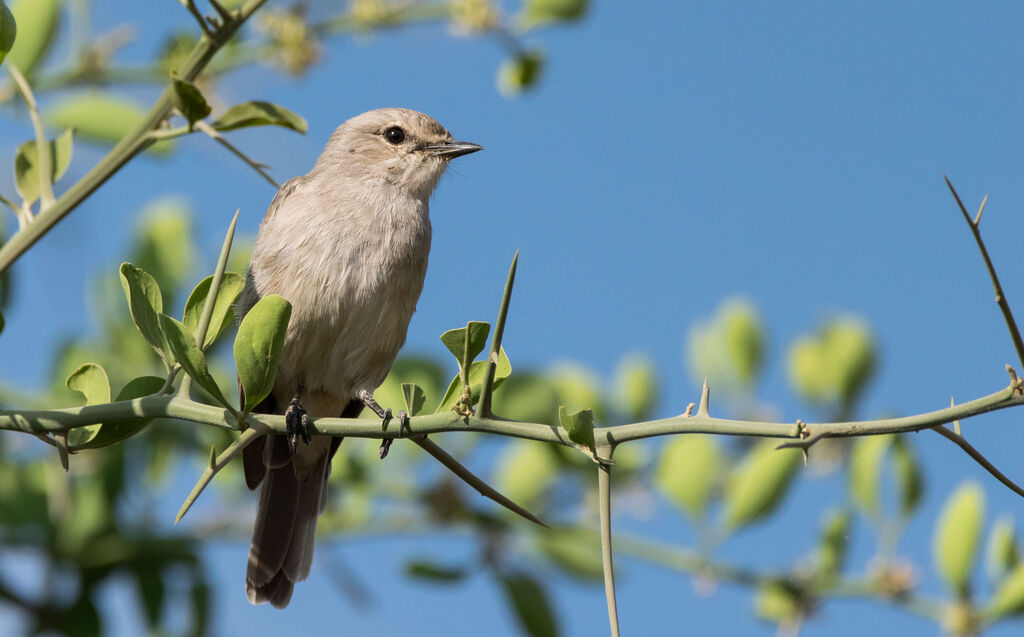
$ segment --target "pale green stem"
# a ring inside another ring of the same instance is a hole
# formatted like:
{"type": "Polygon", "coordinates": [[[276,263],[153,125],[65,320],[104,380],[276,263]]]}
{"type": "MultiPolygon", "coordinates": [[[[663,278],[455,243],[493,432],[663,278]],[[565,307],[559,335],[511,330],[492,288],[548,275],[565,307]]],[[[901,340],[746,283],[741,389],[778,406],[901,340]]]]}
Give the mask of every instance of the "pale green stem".
{"type": "Polygon", "coordinates": [[[53,174],[50,148],[38,110],[38,106],[30,86],[24,76],[12,62],[8,60],[8,70],[18,87],[27,105],[34,131],[37,153],[37,168],[39,184],[40,202],[40,212],[50,207],[55,202],[51,179],[53,174]]]}
{"type": "MultiPolygon", "coordinates": [[[[619,625],[614,576],[611,525],[611,496],[610,475],[612,464],[604,462],[598,462],[598,487],[600,531],[603,574],[610,630],[612,637],[619,637],[619,625]]],[[[597,456],[611,459],[612,451],[610,445],[597,449],[597,456]]]]}

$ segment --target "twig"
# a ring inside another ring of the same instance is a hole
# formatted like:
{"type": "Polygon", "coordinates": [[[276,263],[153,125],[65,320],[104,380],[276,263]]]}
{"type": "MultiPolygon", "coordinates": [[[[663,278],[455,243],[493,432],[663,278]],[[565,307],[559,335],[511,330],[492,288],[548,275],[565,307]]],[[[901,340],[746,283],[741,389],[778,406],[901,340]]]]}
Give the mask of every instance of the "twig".
{"type": "Polygon", "coordinates": [[[276,189],[280,189],[280,185],[268,174],[263,169],[264,165],[251,159],[240,150],[232,144],[218,131],[204,121],[201,120],[194,123],[194,128],[202,132],[214,140],[222,145],[252,168],[276,189]]]}
{"type": "Polygon", "coordinates": [[[479,407],[479,414],[483,417],[492,417],[492,400],[497,363],[499,359],[501,344],[517,268],[517,264],[519,251],[517,250],[512,261],[507,278],[501,302],[493,336],[491,350],[488,361],[487,374],[483,385],[479,407]]]}
{"type": "Polygon", "coordinates": [[[999,470],[980,452],[975,448],[962,436],[950,430],[944,426],[938,426],[933,428],[934,431],[957,445],[994,477],[1015,493],[1024,497],[1024,490],[999,470]]]}
{"type": "Polygon", "coordinates": [[[40,199],[40,212],[51,206],[55,200],[51,181],[53,174],[52,168],[53,164],[50,152],[50,148],[38,109],[37,103],[30,86],[24,76],[12,62],[8,60],[8,70],[18,87],[27,105],[34,131],[37,153],[37,164],[40,199]]]}
{"type": "Polygon", "coordinates": [[[264,428],[248,428],[230,445],[219,455],[215,455],[215,449],[211,447],[210,463],[179,510],[174,523],[177,524],[189,510],[199,496],[215,475],[248,445],[254,440],[267,432],[264,428]]]}
{"type": "Polygon", "coordinates": [[[179,0],[179,3],[189,11],[198,23],[204,34],[208,36],[212,35],[209,27],[206,22],[205,17],[199,12],[194,3],[194,0],[179,0]]]}
{"type": "MultiPolygon", "coordinates": [[[[619,624],[616,597],[613,562],[611,524],[611,494],[610,479],[611,465],[601,461],[598,465],[598,484],[599,514],[601,545],[603,576],[610,629],[612,637],[619,637],[619,624]]],[[[612,449],[610,445],[599,450],[599,455],[610,458],[612,454],[612,449]]]]}
{"type": "Polygon", "coordinates": [[[1001,310],[1009,332],[1020,363],[1024,367],[1024,341],[1015,320],[980,232],[980,221],[987,197],[983,201],[980,207],[975,220],[973,221],[957,192],[946,175],[942,176],[953,195],[974,237],[988,272],[996,295],[995,299],[1001,310]]]}

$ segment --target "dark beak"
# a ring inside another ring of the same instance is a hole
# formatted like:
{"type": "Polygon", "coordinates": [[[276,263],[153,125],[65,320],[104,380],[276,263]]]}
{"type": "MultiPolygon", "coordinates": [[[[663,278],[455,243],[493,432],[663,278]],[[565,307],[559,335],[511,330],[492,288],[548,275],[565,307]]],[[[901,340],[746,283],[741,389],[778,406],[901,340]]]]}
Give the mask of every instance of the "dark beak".
{"type": "Polygon", "coordinates": [[[422,150],[439,157],[446,159],[451,159],[482,150],[482,146],[474,143],[458,141],[447,142],[447,143],[422,146],[422,150]]]}

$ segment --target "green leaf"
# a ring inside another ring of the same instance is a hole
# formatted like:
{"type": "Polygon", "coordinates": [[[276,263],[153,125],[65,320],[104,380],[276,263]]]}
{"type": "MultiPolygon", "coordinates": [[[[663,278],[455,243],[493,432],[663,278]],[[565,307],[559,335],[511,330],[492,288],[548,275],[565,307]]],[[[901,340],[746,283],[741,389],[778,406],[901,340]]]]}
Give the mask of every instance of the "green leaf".
{"type": "Polygon", "coordinates": [[[542,495],[557,475],[558,469],[557,457],[549,445],[528,440],[514,440],[505,444],[498,459],[494,474],[494,485],[497,490],[513,501],[529,509],[542,495]]]}
{"type": "Polygon", "coordinates": [[[670,500],[693,518],[702,519],[705,515],[711,495],[725,463],[713,436],[702,434],[690,434],[673,437],[663,447],[654,478],[655,484],[670,500]]]}
{"type": "Polygon", "coordinates": [[[135,570],[135,576],[140,597],[143,603],[147,625],[151,630],[158,627],[165,600],[165,589],[162,570],[151,564],[143,562],[135,570]]]}
{"type": "MultiPolygon", "coordinates": [[[[104,369],[99,365],[92,363],[88,363],[75,370],[66,380],[66,387],[83,395],[87,405],[110,403],[110,390],[108,377],[104,369]]],[[[77,447],[88,442],[96,436],[102,425],[96,424],[72,429],[68,435],[68,444],[72,447],[77,447]]]]}
{"type": "Polygon", "coordinates": [[[497,81],[499,91],[507,97],[513,97],[536,85],[540,77],[544,65],[545,55],[538,50],[522,51],[522,53],[504,62],[498,70],[497,81]]]}
{"type": "Polygon", "coordinates": [[[172,81],[173,90],[172,99],[174,106],[187,121],[190,127],[197,121],[202,119],[211,113],[211,108],[198,88],[193,83],[178,79],[172,81]]]}
{"type": "Polygon", "coordinates": [[[1012,613],[1018,613],[1024,611],[1024,563],[1019,563],[1014,569],[1000,584],[984,612],[987,618],[991,621],[1012,613]]]}
{"type": "Polygon", "coordinates": [[[820,328],[817,334],[799,339],[791,346],[789,354],[789,372],[791,382],[808,402],[835,403],[844,408],[853,403],[874,372],[876,357],[874,341],[870,330],[863,321],[855,317],[840,317],[829,322],[820,328]]]}
{"type": "Polygon", "coordinates": [[[588,4],[588,0],[526,0],[519,19],[523,29],[531,29],[548,23],[574,21],[580,19],[585,14],[588,4]]]}
{"type": "Polygon", "coordinates": [[[484,348],[490,328],[489,324],[485,322],[469,321],[466,327],[447,331],[440,336],[441,340],[457,360],[461,370],[468,370],[470,365],[484,348]]]}
{"type": "Polygon", "coordinates": [[[619,364],[616,376],[615,386],[619,405],[628,418],[636,422],[644,420],[650,415],[658,396],[658,381],[656,372],[652,361],[648,357],[634,355],[623,359],[619,364]]]}
{"type": "Polygon", "coordinates": [[[894,438],[889,435],[876,435],[857,438],[852,449],[850,463],[850,486],[852,499],[861,511],[870,516],[878,516],[880,509],[881,478],[884,457],[892,445],[894,438]]]}
{"type": "Polygon", "coordinates": [[[781,501],[789,486],[801,462],[801,453],[794,449],[776,449],[777,443],[771,440],[763,440],[753,447],[734,471],[727,483],[725,493],[725,525],[731,530],[747,525],[771,513],[781,501]]]}
{"type": "Polygon", "coordinates": [[[557,409],[560,403],[558,393],[544,377],[534,374],[525,373],[510,377],[503,383],[501,391],[495,394],[494,407],[495,412],[507,418],[527,422],[541,423],[553,425],[557,424],[557,409]]]}
{"type": "Polygon", "coordinates": [[[970,576],[975,563],[983,524],[985,503],[983,491],[976,482],[964,482],[948,497],[936,526],[933,547],[936,567],[948,586],[958,595],[965,595],[968,588],[970,576]]]}
{"type": "Polygon", "coordinates": [[[17,27],[15,17],[6,4],[0,1],[0,63],[2,63],[6,56],[13,46],[16,39],[17,27]]]}
{"type": "Polygon", "coordinates": [[[126,296],[133,321],[144,338],[168,364],[173,360],[169,354],[159,318],[163,310],[163,301],[158,283],[151,275],[130,263],[124,262],[120,268],[120,280],[126,296]]]}
{"type": "Polygon", "coordinates": [[[165,196],[148,203],[140,213],[132,250],[132,261],[139,267],[147,271],[160,282],[165,295],[164,301],[167,308],[174,305],[173,294],[185,284],[197,259],[192,233],[191,212],[186,201],[179,197],[165,196]]]}
{"type": "Polygon", "coordinates": [[[833,577],[839,574],[844,567],[850,533],[851,517],[847,511],[831,511],[825,518],[817,553],[817,565],[820,573],[829,577],[833,577]]]}
{"type": "Polygon", "coordinates": [[[900,512],[905,517],[910,517],[919,505],[923,490],[923,475],[910,443],[905,435],[897,435],[894,440],[893,451],[893,460],[899,492],[900,512]]]}
{"type": "MultiPolygon", "coordinates": [[[[486,376],[488,361],[477,361],[470,364],[469,379],[471,391],[471,400],[474,405],[479,399],[486,376]]],[[[448,389],[434,413],[441,413],[450,410],[462,396],[462,383],[459,376],[455,376],[449,385],[448,389]]],[[[497,389],[511,373],[511,367],[510,362],[503,348],[501,348],[495,374],[494,388],[497,389]]]]}
{"type": "Polygon", "coordinates": [[[192,332],[187,329],[182,323],[164,314],[159,314],[159,322],[169,346],[177,361],[189,376],[223,406],[233,411],[233,407],[226,399],[210,373],[205,356],[197,346],[192,332]]]}
{"type": "MultiPolygon", "coordinates": [[[[136,127],[145,118],[146,110],[136,102],[103,92],[77,94],[62,101],[45,113],[45,119],[53,127],[74,129],[77,137],[82,140],[109,145],[115,144],[136,127]]],[[[151,145],[147,152],[158,154],[165,154],[172,150],[172,141],[164,140],[151,145]]]]}
{"type": "MultiPolygon", "coordinates": [[[[223,276],[208,327],[206,337],[201,349],[206,350],[232,324],[234,313],[234,305],[245,283],[245,278],[235,272],[225,272],[223,276]]],[[[202,280],[194,289],[186,304],[183,316],[183,324],[195,334],[209,292],[213,277],[212,275],[202,280]]]]}
{"type": "Polygon", "coordinates": [[[585,581],[600,581],[603,577],[600,538],[596,532],[583,527],[555,527],[536,536],[536,544],[538,549],[557,566],[567,574],[585,581]]]}
{"type": "Polygon", "coordinates": [[[527,573],[521,572],[515,572],[500,577],[507,598],[523,630],[532,637],[556,637],[559,633],[554,614],[548,600],[547,595],[540,582],[527,573]]]}
{"type": "Polygon", "coordinates": [[[417,385],[409,383],[403,383],[401,386],[408,416],[412,417],[420,413],[425,402],[426,397],[422,388],[417,385]]]}
{"type": "Polygon", "coordinates": [[[43,60],[49,50],[58,27],[61,11],[61,0],[17,0],[11,4],[11,12],[17,25],[17,39],[11,49],[7,59],[12,63],[26,76],[30,76],[39,63],[43,60]]]}
{"type": "Polygon", "coordinates": [[[272,125],[284,127],[304,134],[307,130],[306,120],[292,111],[278,105],[263,101],[250,101],[232,107],[218,118],[211,126],[220,131],[227,131],[247,127],[272,125]]]}
{"type": "Polygon", "coordinates": [[[273,388],[279,359],[291,313],[291,304],[278,295],[268,295],[259,300],[242,319],[234,344],[234,356],[239,378],[245,401],[243,412],[247,413],[269,395],[273,388]]]}
{"type": "MultiPolygon", "coordinates": [[[[23,143],[19,146],[15,160],[15,188],[24,201],[31,203],[39,198],[38,146],[34,140],[23,143]]],[[[51,165],[50,184],[55,183],[66,172],[71,160],[73,144],[73,134],[71,129],[65,131],[58,138],[49,141],[49,148],[51,165]]]]}
{"type": "Polygon", "coordinates": [[[578,365],[568,363],[564,363],[556,366],[545,374],[547,382],[556,390],[559,398],[559,404],[564,405],[569,410],[589,409],[594,412],[595,420],[606,423],[608,417],[604,399],[605,393],[599,380],[588,370],[578,365]]]}
{"type": "Polygon", "coordinates": [[[994,579],[998,579],[1004,576],[1021,562],[1020,552],[1015,535],[1015,526],[1013,518],[1007,515],[999,517],[992,526],[987,544],[986,557],[986,565],[990,576],[994,579]]]}
{"type": "Polygon", "coordinates": [[[419,559],[414,559],[406,563],[405,568],[406,574],[417,579],[427,580],[434,583],[454,583],[463,580],[468,574],[467,570],[462,567],[454,567],[438,564],[429,560],[419,559]]]}
{"type": "MultiPolygon", "coordinates": [[[[112,421],[104,423],[97,434],[86,444],[80,444],[77,448],[98,448],[110,445],[124,440],[136,434],[150,423],[151,419],[128,421],[112,421]]],[[[163,387],[165,379],[154,376],[142,376],[129,381],[116,396],[115,401],[131,400],[155,394],[163,387]]]]}
{"type": "Polygon", "coordinates": [[[593,411],[586,409],[569,414],[564,406],[560,406],[558,412],[560,424],[568,433],[570,440],[593,451],[595,450],[594,427],[593,411]]]}
{"type": "Polygon", "coordinates": [[[756,615],[762,619],[774,623],[785,625],[791,625],[797,621],[801,612],[799,601],[791,589],[778,583],[766,583],[758,587],[754,602],[756,615]]]}

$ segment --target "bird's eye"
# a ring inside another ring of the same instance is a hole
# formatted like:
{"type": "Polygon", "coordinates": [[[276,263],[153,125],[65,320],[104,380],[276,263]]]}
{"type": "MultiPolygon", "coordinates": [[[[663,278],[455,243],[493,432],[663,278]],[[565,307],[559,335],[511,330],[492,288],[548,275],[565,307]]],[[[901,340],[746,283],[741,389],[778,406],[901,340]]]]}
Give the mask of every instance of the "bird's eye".
{"type": "Polygon", "coordinates": [[[383,134],[386,140],[390,143],[396,145],[402,143],[406,137],[405,131],[400,127],[394,126],[385,130],[383,134]]]}

